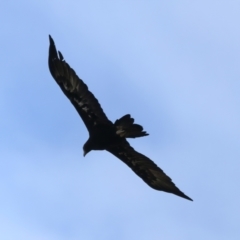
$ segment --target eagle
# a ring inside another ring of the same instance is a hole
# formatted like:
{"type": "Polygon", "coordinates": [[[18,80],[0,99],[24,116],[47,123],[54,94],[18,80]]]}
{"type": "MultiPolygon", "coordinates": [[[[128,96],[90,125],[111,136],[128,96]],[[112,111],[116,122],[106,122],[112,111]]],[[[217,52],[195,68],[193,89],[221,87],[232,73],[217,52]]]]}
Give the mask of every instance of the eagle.
{"type": "Polygon", "coordinates": [[[92,150],[106,150],[118,158],[128,166],[147,184],[153,189],[174,194],[185,199],[193,201],[191,198],[186,195],[172,182],[171,178],[164,173],[154,162],[144,155],[134,150],[126,139],[129,138],[134,138],[143,137],[148,135],[141,125],[134,123],[134,120],[129,113],[114,122],[109,120],[95,96],[89,91],[87,86],[77,75],[65,60],[61,52],[57,50],[54,41],[50,35],[49,36],[50,41],[48,62],[50,73],[63,92],[70,101],[82,119],[89,133],[89,137],[83,147],[84,156],[92,150]]]}

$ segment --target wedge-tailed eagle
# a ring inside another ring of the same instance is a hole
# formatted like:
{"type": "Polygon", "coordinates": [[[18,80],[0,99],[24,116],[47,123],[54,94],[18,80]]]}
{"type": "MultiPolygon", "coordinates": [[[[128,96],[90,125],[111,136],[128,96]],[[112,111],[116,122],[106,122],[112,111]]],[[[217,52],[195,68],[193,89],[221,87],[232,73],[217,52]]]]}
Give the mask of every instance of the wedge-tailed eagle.
{"type": "Polygon", "coordinates": [[[63,92],[73,105],[87,127],[89,134],[89,138],[83,147],[84,156],[92,150],[106,150],[114,155],[126,164],[144,181],[151,187],[154,189],[174,194],[181,197],[192,201],[192,199],[187,196],[175,186],[170,177],[169,177],[151,160],[147,157],[133,149],[125,138],[133,138],[146,136],[148,135],[139,124],[135,124],[133,118],[128,114],[124,116],[112,123],[107,117],[103,111],[98,101],[88,89],[87,85],[82,81],[64,59],[60,51],[57,52],[53,39],[49,35],[50,42],[48,63],[51,74],[63,92]]]}

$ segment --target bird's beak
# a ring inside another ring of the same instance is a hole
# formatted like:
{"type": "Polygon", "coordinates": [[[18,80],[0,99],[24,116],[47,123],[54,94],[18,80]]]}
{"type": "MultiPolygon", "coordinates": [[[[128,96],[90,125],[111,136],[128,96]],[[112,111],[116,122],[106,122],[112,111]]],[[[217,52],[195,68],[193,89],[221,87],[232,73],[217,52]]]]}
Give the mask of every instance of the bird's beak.
{"type": "Polygon", "coordinates": [[[83,156],[85,157],[87,153],[88,152],[84,151],[83,156]]]}

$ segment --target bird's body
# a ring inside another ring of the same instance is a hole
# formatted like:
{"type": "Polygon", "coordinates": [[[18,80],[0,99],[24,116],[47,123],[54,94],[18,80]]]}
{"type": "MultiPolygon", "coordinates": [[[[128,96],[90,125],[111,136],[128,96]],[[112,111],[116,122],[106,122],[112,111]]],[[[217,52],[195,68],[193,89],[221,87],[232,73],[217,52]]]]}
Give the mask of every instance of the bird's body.
{"type": "Polygon", "coordinates": [[[117,135],[115,126],[111,123],[112,124],[108,123],[109,124],[101,124],[94,126],[92,130],[89,134],[89,138],[87,142],[86,142],[84,146],[84,151],[85,149],[94,150],[106,150],[108,146],[115,145],[113,144],[118,144],[122,139],[121,137],[117,135]]]}
{"type": "Polygon", "coordinates": [[[134,138],[146,136],[148,135],[139,124],[135,124],[133,118],[128,114],[115,121],[114,123],[109,120],[103,111],[98,101],[88,89],[87,85],[78,77],[74,71],[65,61],[61,53],[57,51],[53,39],[49,36],[50,40],[49,55],[48,63],[51,74],[64,93],[71,102],[81,117],[87,128],[89,133],[89,138],[83,147],[84,152],[84,156],[92,150],[106,150],[114,155],[126,164],[151,187],[155,189],[175,194],[188,200],[192,200],[177,188],[170,178],[151,160],[147,157],[133,149],[125,138],[134,138]]]}

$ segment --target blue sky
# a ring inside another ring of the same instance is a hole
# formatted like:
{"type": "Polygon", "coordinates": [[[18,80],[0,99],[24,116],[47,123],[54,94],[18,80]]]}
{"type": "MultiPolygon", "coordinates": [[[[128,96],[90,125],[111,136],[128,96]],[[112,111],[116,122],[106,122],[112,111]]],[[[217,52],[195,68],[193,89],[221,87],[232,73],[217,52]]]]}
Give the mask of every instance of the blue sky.
{"type": "Polygon", "coordinates": [[[25,1],[4,1],[0,3],[1,42],[0,135],[0,239],[37,240],[83,240],[174,239],[190,240],[195,239],[239,239],[240,163],[240,93],[240,60],[239,1],[157,1],[25,1]],[[151,189],[126,166],[115,157],[104,151],[92,152],[83,159],[82,147],[88,137],[87,131],[76,111],[65,97],[49,73],[47,62],[49,42],[48,34],[52,35],[57,47],[98,99],[109,118],[114,120],[129,112],[151,136],[130,141],[134,148],[154,160],[194,202],[187,201],[176,196],[151,189]]]}

